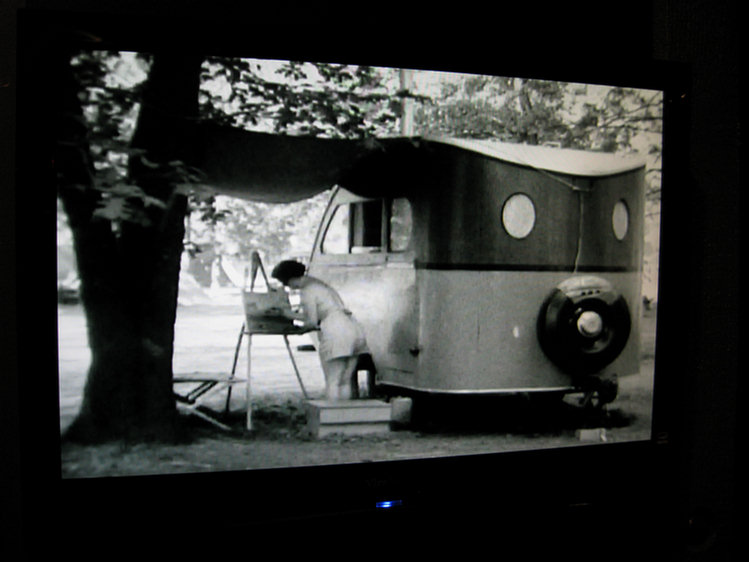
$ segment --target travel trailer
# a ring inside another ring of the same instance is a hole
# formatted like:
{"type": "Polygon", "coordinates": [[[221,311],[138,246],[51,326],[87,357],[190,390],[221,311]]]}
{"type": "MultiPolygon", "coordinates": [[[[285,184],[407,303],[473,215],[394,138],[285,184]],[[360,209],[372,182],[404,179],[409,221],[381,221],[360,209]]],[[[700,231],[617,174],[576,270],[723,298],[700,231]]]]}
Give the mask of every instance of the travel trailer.
{"type": "Polygon", "coordinates": [[[376,368],[376,388],[386,394],[494,394],[527,393],[553,395],[581,392],[592,402],[604,404],[616,399],[618,377],[638,372],[644,218],[644,161],[640,158],[576,150],[485,141],[444,139],[417,139],[398,149],[375,151],[359,160],[335,189],[322,219],[310,258],[309,273],[333,285],[364,326],[376,368]]]}

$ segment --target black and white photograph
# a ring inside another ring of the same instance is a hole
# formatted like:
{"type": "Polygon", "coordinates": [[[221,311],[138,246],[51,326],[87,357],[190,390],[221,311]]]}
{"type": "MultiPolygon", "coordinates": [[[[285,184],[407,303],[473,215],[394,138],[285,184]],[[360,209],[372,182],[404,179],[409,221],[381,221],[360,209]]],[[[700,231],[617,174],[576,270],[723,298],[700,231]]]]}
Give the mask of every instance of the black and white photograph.
{"type": "Polygon", "coordinates": [[[367,463],[647,441],[651,439],[658,297],[661,175],[664,91],[627,86],[336,62],[89,49],[57,54],[55,81],[60,84],[56,158],[57,203],[58,371],[62,478],[72,479],[367,463]]]}

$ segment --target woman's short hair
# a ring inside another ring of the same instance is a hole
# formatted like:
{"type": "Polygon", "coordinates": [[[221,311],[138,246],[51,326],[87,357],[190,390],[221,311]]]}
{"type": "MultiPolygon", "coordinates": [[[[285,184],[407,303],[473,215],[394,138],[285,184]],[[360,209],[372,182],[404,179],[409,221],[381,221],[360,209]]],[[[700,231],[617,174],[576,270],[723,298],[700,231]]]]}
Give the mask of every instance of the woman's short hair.
{"type": "Polygon", "coordinates": [[[281,262],[274,267],[271,274],[272,277],[280,281],[282,284],[287,285],[290,278],[300,277],[304,275],[306,271],[306,268],[304,264],[300,262],[292,260],[287,260],[281,262]]]}

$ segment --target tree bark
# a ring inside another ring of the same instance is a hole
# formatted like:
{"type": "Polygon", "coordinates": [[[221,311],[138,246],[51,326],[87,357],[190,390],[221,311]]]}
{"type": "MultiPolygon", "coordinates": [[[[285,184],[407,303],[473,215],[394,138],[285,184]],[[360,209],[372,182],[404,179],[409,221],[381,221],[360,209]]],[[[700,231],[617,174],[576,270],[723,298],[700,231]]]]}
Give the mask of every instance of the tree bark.
{"type": "Polygon", "coordinates": [[[59,192],[70,221],[81,282],[81,296],[86,315],[89,343],[92,356],[80,412],[66,435],[72,439],[91,441],[114,439],[140,440],[176,438],[178,434],[178,419],[172,387],[172,361],[180,262],[187,205],[185,196],[177,192],[171,161],[190,159],[190,137],[185,134],[197,117],[200,58],[188,56],[155,55],[133,142],[134,146],[145,150],[147,164],[136,159],[131,165],[131,177],[149,196],[159,198],[165,206],[143,207],[146,223],[122,221],[119,229],[114,229],[111,222],[93,214],[102,196],[92,184],[93,172],[84,134],[80,129],[82,113],[68,59],[58,61],[59,80],[67,93],[59,108],[60,122],[56,163],[59,180],[59,192]]]}

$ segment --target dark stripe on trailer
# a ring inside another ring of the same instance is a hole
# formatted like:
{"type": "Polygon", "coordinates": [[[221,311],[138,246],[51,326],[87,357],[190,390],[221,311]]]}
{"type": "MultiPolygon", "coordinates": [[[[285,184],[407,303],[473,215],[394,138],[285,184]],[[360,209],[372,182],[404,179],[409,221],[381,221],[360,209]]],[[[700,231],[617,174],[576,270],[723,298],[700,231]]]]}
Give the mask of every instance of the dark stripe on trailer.
{"type": "Polygon", "coordinates": [[[497,271],[518,272],[522,271],[535,272],[552,272],[603,273],[631,273],[640,272],[639,268],[623,266],[581,266],[542,264],[492,264],[470,263],[454,263],[420,262],[417,261],[415,265],[416,269],[425,270],[460,271],[497,271]]]}

